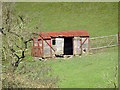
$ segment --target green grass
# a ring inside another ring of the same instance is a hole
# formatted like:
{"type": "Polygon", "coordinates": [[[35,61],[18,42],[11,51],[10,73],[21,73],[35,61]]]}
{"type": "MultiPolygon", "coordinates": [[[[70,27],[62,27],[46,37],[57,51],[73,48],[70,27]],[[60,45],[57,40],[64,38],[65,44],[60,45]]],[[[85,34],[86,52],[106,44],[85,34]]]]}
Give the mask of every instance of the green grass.
{"type": "MultiPolygon", "coordinates": [[[[113,83],[109,83],[108,80],[110,80],[114,81],[115,78],[114,77],[115,71],[114,73],[114,68],[118,63],[118,49],[117,47],[113,47],[113,48],[104,49],[103,51],[98,51],[97,53],[93,54],[83,55],[82,57],[76,56],[72,58],[68,59],[48,59],[48,60],[43,62],[38,60],[32,60],[32,56],[28,56],[20,63],[18,69],[17,67],[16,75],[15,77],[20,80],[21,77],[23,81],[24,79],[23,83],[28,83],[29,80],[33,86],[37,86],[40,81],[38,78],[46,77],[41,75],[42,71],[41,65],[44,66],[44,65],[46,66],[42,69],[47,68],[49,68],[47,69],[53,72],[49,75],[51,75],[54,77],[58,76],[59,81],[58,79],[57,86],[59,86],[61,88],[114,88],[114,87],[113,83]]],[[[3,69],[1,70],[5,71],[6,67],[5,69],[3,64],[3,69]]],[[[5,66],[9,68],[7,64],[5,66]]],[[[24,86],[27,84],[23,84],[24,86]]],[[[47,75],[47,74],[48,73],[44,74],[47,75]]],[[[30,85],[26,86],[29,87],[29,86],[30,85]]],[[[118,80],[118,75],[117,78],[118,80]]]]}
{"type": "Polygon", "coordinates": [[[16,6],[16,13],[22,15],[23,15],[24,18],[30,19],[29,23],[26,23],[26,27],[32,30],[36,31],[35,27],[38,26],[39,29],[37,31],[58,31],[77,30],[85,30],[89,32],[90,33],[90,37],[97,36],[101,36],[115,34],[118,32],[118,3],[17,3],[16,6]]]}
{"type": "MultiPolygon", "coordinates": [[[[26,18],[29,22],[26,23],[25,26],[28,30],[35,31],[57,31],[78,30],[85,30],[89,32],[90,33],[90,37],[99,36],[104,36],[108,35],[115,34],[118,32],[118,3],[16,3],[15,10],[17,11],[13,12],[18,15],[22,15],[25,20],[26,18]],[[39,29],[35,29],[36,25],[39,29]]],[[[70,59],[51,59],[45,62],[53,68],[53,72],[54,76],[59,76],[60,81],[58,82],[58,86],[62,88],[78,88],[76,87],[84,88],[88,88],[109,87],[115,87],[110,82],[109,84],[107,80],[114,80],[114,66],[117,64],[118,60],[118,53],[117,48],[112,48],[95,54],[79,57],[74,57],[70,59]],[[108,74],[107,78],[104,79],[104,74],[106,75],[108,74]]],[[[32,70],[32,71],[36,72],[37,69],[38,71],[37,76],[35,72],[33,76],[32,76],[31,72],[22,75],[21,77],[30,74],[32,78],[33,77],[40,77],[40,72],[39,68],[41,67],[38,65],[43,63],[41,62],[36,62],[32,61],[32,57],[28,55],[23,62],[24,63],[20,63],[20,67],[25,64],[26,67],[29,66],[28,71],[32,70]],[[33,64],[34,68],[32,66],[33,64]]],[[[38,81],[34,81],[30,80],[35,83],[38,81]]],[[[18,68],[18,72],[20,69],[22,68],[18,68]]]]}
{"type": "Polygon", "coordinates": [[[111,48],[113,49],[109,49],[103,53],[102,52],[100,53],[79,57],[75,57],[71,59],[65,59],[67,60],[62,59],[58,59],[47,61],[48,64],[52,67],[54,71],[54,75],[58,75],[60,79],[60,82],[57,84],[62,88],[94,88],[105,87],[109,88],[110,87],[114,88],[114,87],[113,83],[109,83],[108,80],[113,80],[114,82],[114,68],[117,64],[118,60],[118,55],[117,48],[111,48]],[[106,75],[107,77],[103,76],[106,75]]]}
{"type": "MultiPolygon", "coordinates": [[[[99,51],[94,54],[83,55],[82,57],[78,56],[68,59],[63,59],[59,58],[55,59],[48,59],[48,60],[43,62],[38,60],[32,60],[32,57],[30,56],[26,57],[24,61],[20,63],[20,64],[16,72],[17,72],[16,78],[20,75],[21,78],[24,78],[24,83],[27,83],[27,79],[31,80],[31,84],[35,85],[36,86],[39,81],[37,78],[41,78],[43,77],[41,74],[41,65],[46,65],[49,71],[50,68],[50,73],[52,69],[52,73],[50,75],[54,76],[52,77],[56,77],[58,76],[57,86],[58,86],[61,88],[114,88],[114,84],[113,83],[109,83],[108,80],[110,81],[111,80],[114,82],[115,67],[118,63],[118,48],[116,47],[112,47],[114,48],[109,48],[102,50],[104,51],[99,51]],[[20,72],[22,74],[19,74],[20,72]],[[34,78],[34,82],[33,80],[34,78]]],[[[118,80],[118,75],[117,78],[118,80]]],[[[118,82],[117,83],[118,85],[118,82]]]]}

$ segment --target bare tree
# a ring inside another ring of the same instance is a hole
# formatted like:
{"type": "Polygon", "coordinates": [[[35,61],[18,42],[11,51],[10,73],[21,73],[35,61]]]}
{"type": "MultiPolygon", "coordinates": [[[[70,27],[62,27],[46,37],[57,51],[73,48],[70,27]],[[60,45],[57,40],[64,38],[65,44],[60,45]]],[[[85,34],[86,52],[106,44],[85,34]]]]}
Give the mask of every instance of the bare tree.
{"type": "Polygon", "coordinates": [[[3,37],[3,45],[2,43],[3,47],[2,45],[3,48],[2,48],[4,59],[4,60],[8,59],[7,60],[11,58],[9,57],[15,58],[17,59],[13,65],[15,66],[19,66],[18,65],[20,62],[21,61],[24,59],[25,55],[25,51],[27,48],[27,43],[31,41],[32,39],[32,34],[33,34],[32,32],[28,32],[28,29],[27,31],[24,25],[27,21],[28,23],[28,19],[27,19],[22,15],[13,15],[15,14],[13,10],[13,9],[15,5],[15,3],[3,3],[3,16],[2,14],[3,18],[3,27],[0,31],[2,33],[3,37]],[[17,50],[21,50],[21,52],[22,50],[21,55],[16,53],[17,50]]]}
{"type": "MultiPolygon", "coordinates": [[[[3,87],[11,87],[15,86],[16,88],[16,85],[20,87],[20,84],[18,85],[16,84],[20,83],[21,83],[21,81],[19,82],[14,79],[16,79],[15,75],[16,75],[15,71],[17,70],[21,73],[23,72],[23,76],[24,76],[24,73],[27,73],[31,71],[32,71],[29,77],[27,78],[31,78],[29,80],[27,79],[29,82],[32,78],[32,75],[36,76],[33,74],[36,73],[37,71],[33,69],[31,70],[30,71],[29,67],[33,67],[32,65],[27,68],[26,67],[26,65],[22,64],[24,69],[26,69],[26,71],[24,72],[21,70],[23,69],[18,69],[19,63],[24,60],[25,56],[26,58],[26,53],[25,53],[28,48],[30,48],[28,45],[32,39],[33,34],[39,35],[37,33],[39,29],[37,25],[35,28],[36,29],[34,32],[34,30],[30,32],[28,28],[27,29],[26,24],[30,22],[31,18],[31,17],[26,16],[20,13],[15,13],[14,9],[15,5],[15,3],[2,3],[2,23],[3,27],[0,30],[0,31],[2,34],[2,60],[6,62],[6,61],[10,63],[11,66],[5,66],[5,70],[7,71],[3,71],[1,72],[5,74],[4,75],[2,75],[6,77],[2,78],[2,82],[4,83],[3,87]],[[17,52],[20,51],[22,52],[17,52]],[[32,72],[34,71],[34,73],[32,72]],[[7,79],[7,83],[6,81],[7,79]]],[[[53,77],[51,77],[46,80],[46,78],[44,75],[43,79],[37,79],[35,80],[39,82],[37,83],[41,83],[42,86],[51,87],[55,86],[57,79],[53,77]]],[[[42,65],[41,70],[39,67],[38,71],[39,72],[47,74],[50,70],[49,70],[50,68],[42,65]],[[42,71],[39,71],[40,70],[42,71]]],[[[30,87],[36,86],[37,85],[30,86],[35,83],[34,82],[27,86],[30,87]]],[[[40,86],[40,84],[36,84],[39,86],[40,86]]],[[[38,73],[37,77],[39,75],[38,73]]],[[[22,85],[25,86],[27,85],[22,85]]],[[[20,73],[19,75],[21,75],[20,73]]]]}

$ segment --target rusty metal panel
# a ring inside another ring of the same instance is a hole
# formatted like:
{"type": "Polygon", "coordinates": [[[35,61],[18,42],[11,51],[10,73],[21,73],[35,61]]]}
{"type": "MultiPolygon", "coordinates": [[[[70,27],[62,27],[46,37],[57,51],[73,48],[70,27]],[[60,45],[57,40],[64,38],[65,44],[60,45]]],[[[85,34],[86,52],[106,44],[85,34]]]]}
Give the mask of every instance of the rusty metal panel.
{"type": "MultiPolygon", "coordinates": [[[[52,37],[60,37],[58,36],[65,37],[75,37],[73,36],[78,37],[82,36],[81,37],[85,36],[89,36],[89,33],[87,31],[83,30],[70,30],[72,31],[68,31],[54,32],[42,32],[38,34],[43,35],[41,36],[45,39],[50,39],[52,37]]],[[[41,38],[39,35],[38,39],[41,38]]]]}
{"type": "Polygon", "coordinates": [[[74,37],[74,54],[76,55],[81,54],[80,49],[81,51],[80,44],[80,37],[74,37]]]}
{"type": "MultiPolygon", "coordinates": [[[[43,47],[44,45],[43,49],[44,55],[42,56],[47,57],[51,57],[50,49],[51,49],[49,45],[44,41],[43,42],[43,47]]],[[[49,44],[50,44],[50,40],[46,40],[49,44]]]]}
{"type": "Polygon", "coordinates": [[[31,55],[35,57],[40,57],[41,56],[40,52],[40,48],[36,47],[32,47],[31,52],[32,50],[31,55]]]}
{"type": "Polygon", "coordinates": [[[82,52],[84,53],[88,52],[88,37],[82,37],[82,41],[83,45],[82,43],[82,49],[83,51],[82,52]]]}
{"type": "Polygon", "coordinates": [[[55,54],[57,55],[61,55],[64,54],[64,38],[56,38],[56,50],[55,54]]]}
{"type": "Polygon", "coordinates": [[[35,57],[40,57],[41,55],[41,48],[39,47],[39,43],[36,37],[35,39],[33,39],[32,43],[31,41],[32,46],[31,51],[31,55],[35,57]]]}
{"type": "Polygon", "coordinates": [[[42,57],[43,55],[43,50],[42,45],[43,47],[42,42],[42,40],[39,40],[39,45],[38,49],[39,47],[38,51],[39,49],[38,53],[39,51],[39,56],[42,57]]]}
{"type": "Polygon", "coordinates": [[[42,40],[39,40],[39,46],[42,47],[42,40]]]}

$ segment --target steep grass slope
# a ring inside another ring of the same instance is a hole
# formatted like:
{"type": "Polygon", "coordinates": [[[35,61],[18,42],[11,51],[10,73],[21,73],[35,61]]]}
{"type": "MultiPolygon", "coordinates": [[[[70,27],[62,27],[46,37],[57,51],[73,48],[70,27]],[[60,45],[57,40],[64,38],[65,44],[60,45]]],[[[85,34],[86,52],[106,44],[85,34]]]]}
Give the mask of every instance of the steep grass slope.
{"type": "MultiPolygon", "coordinates": [[[[118,32],[118,3],[16,3],[15,13],[22,15],[28,19],[30,19],[30,22],[27,22],[26,27],[31,30],[34,31],[36,30],[35,27],[39,27],[39,31],[57,31],[78,30],[85,30],[89,32],[91,37],[97,36],[101,36],[115,34],[118,32]]],[[[60,78],[60,82],[58,84],[58,86],[66,88],[68,87],[75,88],[75,87],[86,88],[110,87],[114,87],[113,83],[109,83],[108,80],[113,80],[114,82],[114,66],[117,64],[118,56],[117,48],[109,49],[105,52],[105,51],[93,55],[89,55],[81,57],[75,57],[71,59],[67,60],[61,60],[63,59],[55,60],[48,60],[47,62],[53,69],[55,77],[57,74],[60,78]],[[103,74],[108,75],[107,78],[103,74]]],[[[26,57],[26,59],[30,64],[29,59],[33,59],[30,57],[26,57]]],[[[40,64],[32,62],[31,64],[33,65],[40,64]]],[[[39,65],[38,67],[35,68],[39,68],[39,65]]]]}
{"type": "Polygon", "coordinates": [[[15,9],[17,14],[23,15],[24,16],[31,20],[29,23],[28,21],[26,27],[32,30],[36,30],[35,27],[37,26],[39,29],[39,31],[58,31],[77,30],[87,30],[90,34],[91,37],[95,36],[99,36],[115,34],[118,32],[118,3],[80,3],[45,3],[41,2],[43,3],[16,3],[16,7],[15,9]]]}
{"type": "MultiPolygon", "coordinates": [[[[60,79],[60,82],[58,84],[59,87],[64,88],[97,88],[114,88],[115,76],[115,68],[117,64],[118,60],[118,57],[117,48],[113,48],[105,50],[103,52],[92,55],[90,55],[79,57],[74,57],[71,59],[59,59],[47,61],[48,64],[52,67],[54,71],[54,75],[58,75],[60,79]],[[113,82],[108,82],[111,81],[113,82]]],[[[118,82],[117,80],[117,84],[118,86],[118,82]]],[[[118,76],[118,73],[117,74],[118,76]]]]}

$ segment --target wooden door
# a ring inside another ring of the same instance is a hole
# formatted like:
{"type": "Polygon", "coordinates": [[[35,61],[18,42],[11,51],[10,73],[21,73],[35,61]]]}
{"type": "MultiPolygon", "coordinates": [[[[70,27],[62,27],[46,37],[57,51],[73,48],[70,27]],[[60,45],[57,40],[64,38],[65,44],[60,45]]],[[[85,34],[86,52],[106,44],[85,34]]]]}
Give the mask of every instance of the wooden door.
{"type": "Polygon", "coordinates": [[[56,55],[60,55],[64,54],[64,38],[56,38],[56,53],[55,51],[56,55]]]}

